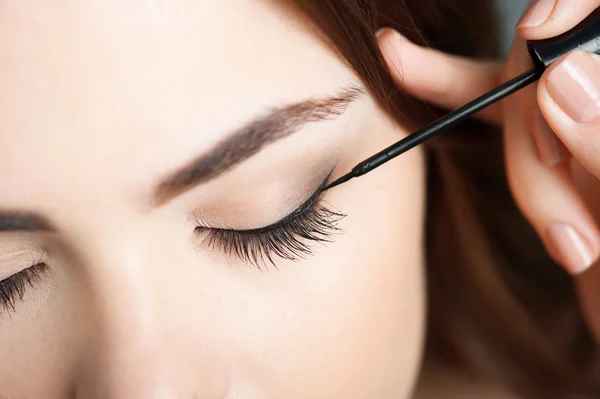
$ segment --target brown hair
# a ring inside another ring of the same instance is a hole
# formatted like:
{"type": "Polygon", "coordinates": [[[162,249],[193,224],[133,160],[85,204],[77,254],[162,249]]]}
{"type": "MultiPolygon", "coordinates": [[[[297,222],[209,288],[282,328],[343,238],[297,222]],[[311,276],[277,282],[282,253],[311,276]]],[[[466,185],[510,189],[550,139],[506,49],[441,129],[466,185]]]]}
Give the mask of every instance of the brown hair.
{"type": "MultiPolygon", "coordinates": [[[[536,236],[514,205],[504,176],[501,131],[471,120],[428,143],[428,206],[426,238],[429,309],[428,345],[426,362],[445,364],[502,385],[525,397],[532,398],[600,397],[588,378],[587,370],[595,353],[594,346],[581,318],[570,278],[546,256],[536,236]]],[[[443,112],[399,92],[386,68],[373,35],[380,27],[392,27],[417,44],[430,46],[446,52],[474,57],[494,57],[498,55],[494,31],[492,2],[480,0],[297,0],[291,3],[308,16],[340,55],[355,71],[375,98],[398,122],[413,128],[431,122],[443,112]]]]}

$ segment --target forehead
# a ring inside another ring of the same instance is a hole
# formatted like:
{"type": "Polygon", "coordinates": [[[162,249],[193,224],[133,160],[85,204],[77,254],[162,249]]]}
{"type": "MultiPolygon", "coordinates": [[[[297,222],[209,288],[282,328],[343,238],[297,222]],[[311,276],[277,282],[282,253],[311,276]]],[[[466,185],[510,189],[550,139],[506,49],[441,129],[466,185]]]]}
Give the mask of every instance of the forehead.
{"type": "Polygon", "coordinates": [[[350,73],[311,33],[305,22],[271,2],[259,0],[176,0],[148,1],[92,0],[22,1],[0,0],[0,181],[6,193],[17,192],[25,186],[33,190],[46,190],[59,184],[88,181],[128,185],[166,171],[209,147],[229,132],[267,108],[316,96],[330,95],[348,83],[350,73]]]}

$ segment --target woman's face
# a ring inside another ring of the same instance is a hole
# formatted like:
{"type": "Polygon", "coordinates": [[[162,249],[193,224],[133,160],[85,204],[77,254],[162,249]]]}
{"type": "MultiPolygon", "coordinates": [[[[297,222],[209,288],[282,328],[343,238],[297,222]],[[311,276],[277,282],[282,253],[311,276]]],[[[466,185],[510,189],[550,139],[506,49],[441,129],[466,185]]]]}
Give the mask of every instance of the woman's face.
{"type": "Polygon", "coordinates": [[[412,151],[368,175],[320,194],[327,177],[338,178],[356,163],[405,135],[364,91],[358,78],[323,44],[307,21],[269,2],[256,0],[74,1],[0,0],[0,355],[0,397],[19,398],[346,398],[390,398],[409,394],[420,358],[423,331],[422,240],[424,192],[423,160],[420,151],[412,151]],[[320,243],[300,235],[327,240],[320,243]]]}

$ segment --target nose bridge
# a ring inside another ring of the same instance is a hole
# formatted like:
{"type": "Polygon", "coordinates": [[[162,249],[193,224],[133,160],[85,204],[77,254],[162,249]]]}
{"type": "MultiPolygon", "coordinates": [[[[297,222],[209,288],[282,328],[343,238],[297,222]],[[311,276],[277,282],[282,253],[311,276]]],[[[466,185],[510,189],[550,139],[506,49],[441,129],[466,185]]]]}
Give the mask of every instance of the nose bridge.
{"type": "MultiPolygon", "coordinates": [[[[130,232],[104,241],[102,247],[86,253],[91,262],[89,279],[93,296],[93,327],[82,355],[76,384],[77,398],[212,398],[217,399],[226,397],[228,383],[225,370],[217,349],[218,345],[212,339],[215,335],[209,333],[210,320],[203,323],[192,322],[189,318],[202,320],[202,314],[190,315],[189,301],[184,299],[178,291],[178,279],[186,279],[181,274],[165,271],[167,259],[148,249],[157,247],[149,245],[130,232]]],[[[202,311],[194,306],[195,311],[202,311]]]]}

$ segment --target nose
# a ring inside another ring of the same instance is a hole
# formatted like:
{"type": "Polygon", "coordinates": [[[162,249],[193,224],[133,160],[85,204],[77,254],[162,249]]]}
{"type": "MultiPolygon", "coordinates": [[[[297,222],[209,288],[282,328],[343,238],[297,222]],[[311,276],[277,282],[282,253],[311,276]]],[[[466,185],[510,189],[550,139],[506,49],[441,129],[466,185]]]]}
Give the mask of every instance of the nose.
{"type": "Polygon", "coordinates": [[[86,320],[87,325],[81,328],[85,332],[75,379],[75,397],[90,399],[169,399],[173,398],[222,399],[227,396],[228,383],[223,346],[220,342],[215,312],[208,303],[212,300],[202,295],[202,287],[189,287],[188,279],[176,277],[182,273],[170,273],[172,265],[159,261],[150,262],[137,256],[127,256],[113,251],[109,260],[105,252],[96,258],[100,263],[95,265],[93,270],[103,270],[90,277],[91,304],[86,320]]]}

